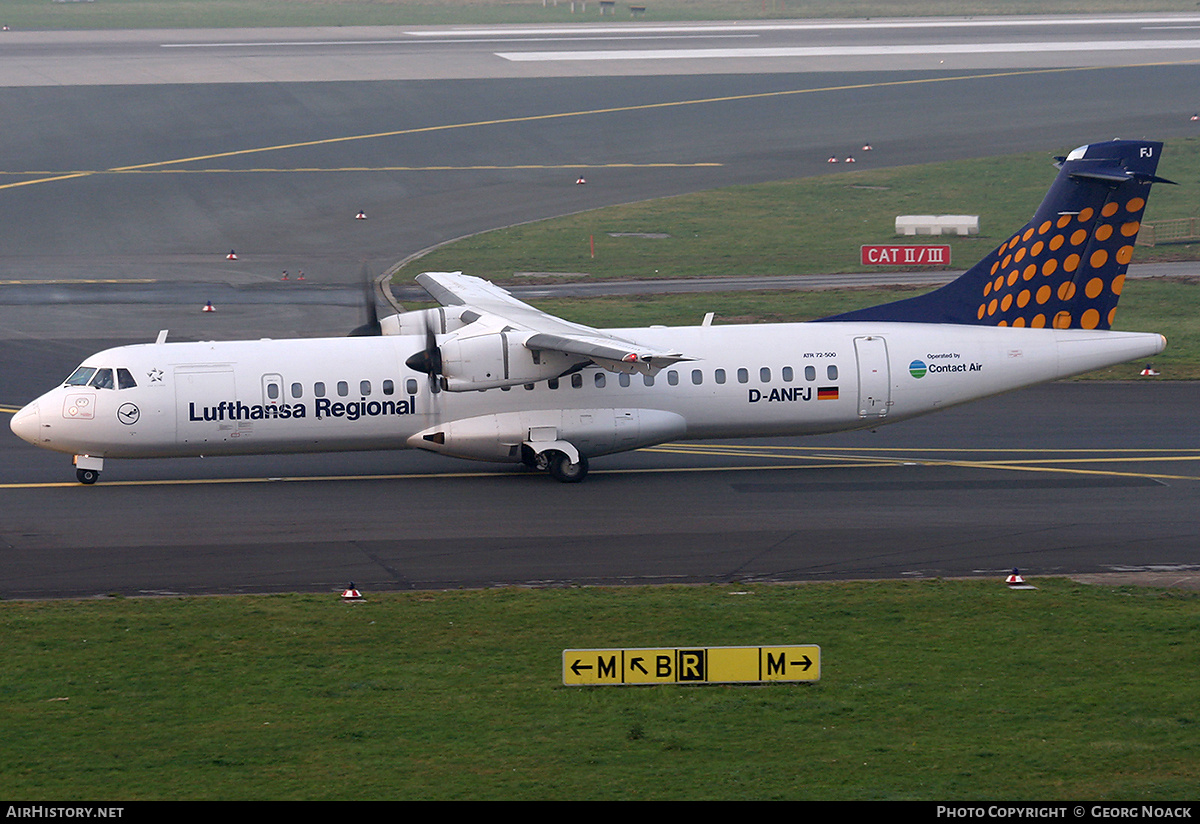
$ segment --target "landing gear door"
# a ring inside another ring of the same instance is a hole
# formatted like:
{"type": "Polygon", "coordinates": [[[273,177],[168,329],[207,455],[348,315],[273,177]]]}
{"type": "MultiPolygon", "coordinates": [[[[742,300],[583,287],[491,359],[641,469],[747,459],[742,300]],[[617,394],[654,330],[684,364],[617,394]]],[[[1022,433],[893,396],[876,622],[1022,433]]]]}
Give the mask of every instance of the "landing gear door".
{"type": "Polygon", "coordinates": [[[859,417],[864,419],[885,417],[891,404],[890,391],[890,377],[887,348],[885,339],[878,336],[854,338],[858,369],[858,391],[859,417]]]}

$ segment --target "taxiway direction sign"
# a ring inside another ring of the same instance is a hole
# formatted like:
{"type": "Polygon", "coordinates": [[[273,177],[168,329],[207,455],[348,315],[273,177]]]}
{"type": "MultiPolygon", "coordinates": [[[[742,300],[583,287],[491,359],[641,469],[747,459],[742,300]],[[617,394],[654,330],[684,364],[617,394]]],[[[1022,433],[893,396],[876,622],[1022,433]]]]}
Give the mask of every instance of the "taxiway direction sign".
{"type": "Polygon", "coordinates": [[[645,648],[613,649],[566,649],[562,657],[564,685],[606,685],[744,683],[814,681],[820,679],[820,647],[815,645],[783,645],[779,646],[645,648]]]}

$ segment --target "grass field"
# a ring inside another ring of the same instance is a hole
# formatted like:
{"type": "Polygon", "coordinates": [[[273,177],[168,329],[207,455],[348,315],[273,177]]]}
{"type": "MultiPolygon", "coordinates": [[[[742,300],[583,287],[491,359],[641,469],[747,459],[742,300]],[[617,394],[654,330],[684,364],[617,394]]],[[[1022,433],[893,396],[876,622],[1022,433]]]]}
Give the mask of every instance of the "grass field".
{"type": "MultiPolygon", "coordinates": [[[[582,23],[600,20],[598,1],[568,0],[66,0],[5,0],[0,8],[6,24],[16,30],[51,29],[207,28],[278,26],[459,25],[494,23],[582,23]]],[[[703,20],[744,20],[807,17],[812,18],[1017,14],[1072,13],[1134,13],[1152,11],[1195,12],[1195,4],[1189,0],[1060,0],[1051,9],[1037,0],[652,0],[634,3],[619,0],[614,14],[604,17],[607,23],[703,20]],[[634,19],[630,5],[646,6],[646,12],[634,19]]]]}
{"type": "MultiPolygon", "coordinates": [[[[401,270],[403,279],[413,270],[459,269],[502,283],[524,272],[586,273],[589,280],[753,275],[758,276],[861,272],[860,245],[897,242],[893,219],[900,214],[979,214],[981,234],[967,237],[944,236],[937,241],[952,246],[952,265],[966,269],[1028,221],[1054,179],[1053,157],[1075,147],[1064,147],[1059,151],[852,172],[748,186],[739,186],[597,210],[487,232],[441,247],[401,270]]],[[[1181,185],[1156,185],[1149,199],[1144,222],[1200,216],[1200,140],[1200,136],[1166,141],[1158,174],[1181,185]]],[[[1200,242],[1135,248],[1134,263],[1200,258],[1200,242]]]]}
{"type": "Polygon", "coordinates": [[[278,799],[1001,799],[1194,800],[1200,777],[1200,594],[1176,591],[1079,585],[1064,579],[1036,580],[1037,591],[1010,591],[998,581],[968,581],[523,590],[368,595],[366,604],[342,605],[336,595],[2,603],[0,609],[5,665],[0,672],[0,797],[15,800],[278,799]],[[822,679],[808,686],[562,687],[561,650],[569,648],[771,644],[810,643],[822,648],[822,679]]]}

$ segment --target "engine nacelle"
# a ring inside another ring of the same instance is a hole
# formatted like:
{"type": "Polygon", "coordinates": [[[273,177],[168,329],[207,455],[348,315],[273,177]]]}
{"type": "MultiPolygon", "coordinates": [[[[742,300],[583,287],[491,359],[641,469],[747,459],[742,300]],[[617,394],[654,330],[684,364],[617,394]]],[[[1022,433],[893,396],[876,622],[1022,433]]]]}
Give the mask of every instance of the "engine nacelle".
{"type": "Polygon", "coordinates": [[[461,329],[479,318],[479,313],[461,306],[451,306],[406,312],[385,317],[380,320],[382,335],[425,335],[431,331],[435,334],[444,334],[461,329]]]}
{"type": "Polygon", "coordinates": [[[588,363],[588,359],[552,350],[530,350],[524,345],[531,332],[496,332],[468,337],[454,337],[439,344],[444,389],[456,392],[478,390],[538,382],[560,376],[577,366],[588,363]]]}

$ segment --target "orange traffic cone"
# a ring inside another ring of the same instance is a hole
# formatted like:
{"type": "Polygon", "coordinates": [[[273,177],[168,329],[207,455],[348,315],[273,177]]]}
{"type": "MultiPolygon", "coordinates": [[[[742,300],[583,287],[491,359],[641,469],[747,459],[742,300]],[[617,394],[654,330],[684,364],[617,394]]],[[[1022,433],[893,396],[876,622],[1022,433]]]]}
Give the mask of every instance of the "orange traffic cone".
{"type": "Polygon", "coordinates": [[[345,602],[360,602],[365,600],[358,590],[355,588],[355,584],[351,582],[348,588],[342,593],[342,600],[345,602]]]}

